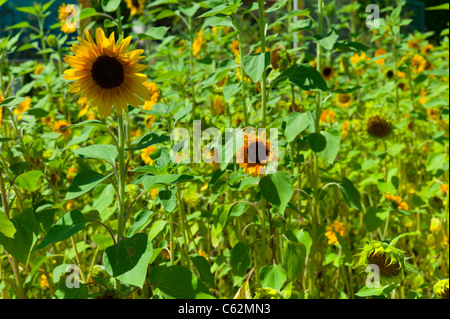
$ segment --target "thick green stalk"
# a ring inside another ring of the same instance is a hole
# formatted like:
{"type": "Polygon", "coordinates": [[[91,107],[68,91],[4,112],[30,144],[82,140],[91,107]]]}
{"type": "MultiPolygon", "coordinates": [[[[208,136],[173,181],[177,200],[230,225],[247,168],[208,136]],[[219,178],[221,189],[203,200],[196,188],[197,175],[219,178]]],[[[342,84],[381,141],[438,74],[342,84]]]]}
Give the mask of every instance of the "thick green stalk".
{"type": "Polygon", "coordinates": [[[125,131],[123,115],[121,113],[118,117],[119,144],[118,154],[119,160],[119,204],[118,202],[119,207],[118,224],[117,243],[120,241],[124,231],[125,222],[124,218],[125,212],[125,183],[126,179],[125,156],[125,131]]]}

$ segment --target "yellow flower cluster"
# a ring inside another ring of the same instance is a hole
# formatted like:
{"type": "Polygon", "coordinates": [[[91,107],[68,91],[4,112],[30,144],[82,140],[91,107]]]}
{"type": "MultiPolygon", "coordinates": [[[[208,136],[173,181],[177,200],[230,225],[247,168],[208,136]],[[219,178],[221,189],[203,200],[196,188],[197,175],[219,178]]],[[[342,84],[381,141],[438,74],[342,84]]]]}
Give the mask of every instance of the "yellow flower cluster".
{"type": "Polygon", "coordinates": [[[329,124],[334,123],[335,121],[336,112],[332,111],[334,110],[324,109],[321,114],[320,119],[321,122],[329,124]]]}
{"type": "Polygon", "coordinates": [[[158,149],[154,146],[150,146],[142,150],[140,156],[141,154],[141,159],[143,160],[145,164],[152,166],[154,163],[153,159],[151,158],[151,154],[152,154],[158,149]]]}
{"type": "Polygon", "coordinates": [[[76,27],[75,23],[67,22],[66,21],[70,14],[71,15],[75,14],[76,7],[72,4],[67,4],[67,5],[64,3],[59,7],[58,12],[58,17],[61,23],[61,31],[65,33],[72,33],[76,32],[76,27]]]}
{"type": "Polygon", "coordinates": [[[146,100],[144,105],[143,106],[143,110],[152,110],[152,108],[158,101],[160,97],[159,89],[158,88],[155,82],[147,82],[143,84],[145,85],[145,87],[149,90],[150,94],[150,100],[146,100]]]}
{"type": "Polygon", "coordinates": [[[337,233],[341,234],[340,235],[340,236],[344,236],[346,232],[346,229],[343,223],[336,220],[330,225],[332,226],[327,226],[326,229],[325,236],[326,236],[328,240],[328,244],[331,245],[335,244],[336,245],[338,244],[338,240],[336,234],[337,233]]]}
{"type": "Polygon", "coordinates": [[[197,37],[194,40],[193,44],[192,45],[192,52],[194,57],[199,58],[199,54],[203,45],[205,42],[203,36],[203,30],[201,30],[197,33],[197,37]]]}
{"type": "Polygon", "coordinates": [[[26,112],[30,107],[31,103],[31,99],[28,97],[27,99],[20,103],[18,105],[14,110],[14,115],[17,115],[17,120],[19,120],[20,121],[23,116],[22,113],[26,112]]]}
{"type": "Polygon", "coordinates": [[[390,194],[390,193],[387,193],[383,194],[386,198],[389,201],[397,208],[403,210],[408,210],[409,208],[406,202],[403,201],[401,197],[393,195],[390,194]]]}

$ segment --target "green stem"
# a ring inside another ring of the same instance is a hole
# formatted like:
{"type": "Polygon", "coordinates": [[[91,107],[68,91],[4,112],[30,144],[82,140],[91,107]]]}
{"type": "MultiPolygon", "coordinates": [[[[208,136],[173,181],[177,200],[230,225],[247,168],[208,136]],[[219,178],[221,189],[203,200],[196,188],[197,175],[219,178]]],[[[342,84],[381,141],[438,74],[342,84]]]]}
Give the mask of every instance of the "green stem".
{"type": "Polygon", "coordinates": [[[123,115],[121,113],[118,117],[119,144],[118,152],[119,162],[119,196],[120,196],[118,205],[119,205],[118,225],[117,242],[118,243],[123,235],[125,223],[124,217],[125,211],[125,183],[126,179],[125,156],[125,131],[123,115]]]}
{"type": "Polygon", "coordinates": [[[248,126],[248,118],[246,102],[245,82],[243,66],[242,65],[243,56],[242,33],[240,21],[238,20],[237,15],[238,14],[234,13],[233,18],[235,22],[236,28],[238,28],[238,32],[239,50],[240,59],[241,67],[240,65],[241,83],[242,86],[241,89],[243,101],[243,106],[244,118],[245,126],[248,126]]]}
{"type": "MultiPolygon", "coordinates": [[[[260,31],[261,50],[261,54],[265,54],[266,49],[265,28],[265,24],[266,24],[264,16],[264,0],[258,0],[259,14],[259,19],[258,19],[260,31]]],[[[266,74],[266,70],[264,67],[264,71],[262,75],[261,85],[262,103],[263,114],[262,127],[265,128],[266,126],[266,98],[267,100],[266,91],[267,81],[266,74]]],[[[242,76],[244,76],[243,73],[242,76]]]]}

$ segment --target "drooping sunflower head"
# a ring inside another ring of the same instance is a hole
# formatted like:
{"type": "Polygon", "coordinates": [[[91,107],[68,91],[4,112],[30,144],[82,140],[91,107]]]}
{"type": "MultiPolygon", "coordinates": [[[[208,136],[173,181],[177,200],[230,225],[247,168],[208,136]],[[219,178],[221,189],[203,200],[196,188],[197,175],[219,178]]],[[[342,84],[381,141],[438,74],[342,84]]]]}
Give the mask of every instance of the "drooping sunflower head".
{"type": "Polygon", "coordinates": [[[433,291],[435,296],[440,299],[449,299],[449,278],[444,279],[440,280],[433,286],[433,291]]]}
{"type": "Polygon", "coordinates": [[[144,13],[145,11],[145,0],[126,0],[127,6],[129,10],[130,8],[130,14],[133,15],[139,15],[144,13]]]}
{"type": "Polygon", "coordinates": [[[355,265],[356,268],[361,268],[363,273],[369,265],[379,276],[381,284],[398,283],[403,279],[406,267],[404,252],[388,244],[379,241],[369,240],[357,255],[358,259],[355,265]]]}
{"type": "Polygon", "coordinates": [[[371,137],[377,139],[384,139],[389,137],[393,132],[393,126],[389,118],[386,113],[377,109],[370,109],[369,111],[368,109],[364,118],[365,126],[365,133],[371,137]]]}
{"type": "Polygon", "coordinates": [[[236,155],[236,160],[240,167],[243,167],[245,173],[247,173],[254,177],[265,174],[268,165],[278,161],[278,158],[272,145],[270,140],[266,139],[265,131],[258,137],[253,130],[250,134],[244,134],[244,144],[238,151],[236,155]]]}
{"type": "Polygon", "coordinates": [[[96,43],[86,29],[85,33],[86,39],[78,38],[79,44],[73,44],[71,50],[75,55],[67,55],[63,58],[72,68],[65,71],[64,79],[77,81],[69,87],[69,92],[81,95],[78,101],[81,105],[88,102],[97,107],[100,116],[110,116],[113,105],[118,114],[128,110],[128,104],[136,108],[144,103],[141,98],[145,100],[150,99],[149,91],[143,84],[147,78],[144,74],[138,73],[148,66],[137,63],[142,57],[143,50],[135,50],[126,52],[131,40],[131,35],[116,44],[113,31],[108,39],[101,28],[96,29],[96,43]]]}

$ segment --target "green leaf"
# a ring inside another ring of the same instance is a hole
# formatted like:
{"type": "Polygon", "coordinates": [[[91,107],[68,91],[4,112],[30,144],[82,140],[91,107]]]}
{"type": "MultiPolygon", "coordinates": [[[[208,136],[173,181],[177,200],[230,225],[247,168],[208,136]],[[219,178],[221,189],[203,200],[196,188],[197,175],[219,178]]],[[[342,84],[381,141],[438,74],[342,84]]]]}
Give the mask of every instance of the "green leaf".
{"type": "Polygon", "coordinates": [[[292,142],[297,137],[299,133],[303,132],[304,130],[308,128],[310,121],[309,114],[307,113],[301,113],[293,112],[287,116],[284,121],[286,122],[286,126],[285,133],[286,139],[288,142],[292,142]]]}
{"type": "Polygon", "coordinates": [[[118,244],[108,247],[103,254],[103,264],[107,272],[112,276],[123,282],[142,288],[147,275],[147,268],[153,253],[153,250],[151,242],[146,234],[142,233],[138,233],[130,238],[123,238],[118,244]]]}
{"type": "Polygon", "coordinates": [[[88,285],[81,284],[80,283],[79,288],[74,287],[70,288],[67,286],[64,280],[60,280],[60,282],[57,290],[56,290],[54,295],[52,299],[80,299],[84,300],[88,299],[89,293],[87,286],[88,285]]]}
{"type": "Polygon", "coordinates": [[[175,209],[177,205],[176,194],[176,188],[174,187],[171,189],[164,189],[159,191],[159,197],[163,206],[166,211],[170,213],[175,209]]]}
{"type": "Polygon", "coordinates": [[[65,240],[69,238],[75,234],[83,229],[86,224],[91,221],[83,216],[81,212],[77,210],[72,211],[67,213],[56,222],[51,228],[42,242],[36,246],[34,250],[38,250],[43,248],[48,245],[65,240]]]}
{"type": "Polygon", "coordinates": [[[16,24],[12,26],[6,28],[7,31],[13,29],[22,29],[30,27],[30,25],[28,21],[23,21],[21,22],[16,24]]]}
{"type": "Polygon", "coordinates": [[[368,288],[367,286],[363,286],[357,293],[354,294],[359,297],[380,296],[385,294],[383,292],[383,287],[368,288]]]}
{"type": "Polygon", "coordinates": [[[9,98],[5,98],[0,104],[1,107],[8,106],[15,106],[19,104],[27,99],[26,97],[7,97],[9,98]]]}
{"type": "Polygon", "coordinates": [[[383,224],[383,220],[385,220],[387,213],[376,207],[370,207],[364,216],[364,221],[366,228],[366,230],[370,232],[374,231],[383,224]]]}
{"type": "Polygon", "coordinates": [[[212,73],[209,77],[201,82],[201,88],[205,88],[212,85],[216,83],[225,77],[232,70],[239,66],[231,59],[224,59],[219,65],[216,71],[212,73]]]}
{"type": "Polygon", "coordinates": [[[62,128],[58,131],[68,130],[66,129],[71,129],[79,127],[89,126],[106,127],[106,125],[100,121],[98,120],[88,120],[68,126],[62,128]]]}
{"type": "Polygon", "coordinates": [[[299,277],[303,270],[307,253],[306,248],[303,244],[290,241],[288,241],[286,246],[283,251],[283,267],[286,271],[287,277],[289,280],[294,281],[298,277],[299,277]]]}
{"type": "Polygon", "coordinates": [[[158,288],[163,293],[164,297],[172,299],[207,299],[214,298],[203,283],[187,269],[179,265],[170,266],[162,265],[151,268],[149,275],[149,281],[152,286],[158,288]]]}
{"type": "Polygon", "coordinates": [[[339,37],[339,34],[333,29],[325,36],[324,37],[317,35],[314,36],[314,41],[319,44],[325,49],[328,50],[332,50],[335,44],[339,37]]]}
{"type": "Polygon", "coordinates": [[[107,175],[103,175],[96,172],[88,169],[89,170],[84,170],[79,172],[74,178],[70,186],[66,195],[65,200],[73,199],[78,197],[88,192],[102,182],[112,175],[112,172],[107,175]]]}
{"type": "Polygon", "coordinates": [[[319,152],[318,153],[319,157],[323,159],[325,161],[330,164],[334,164],[333,163],[336,158],[340,148],[340,142],[341,136],[339,130],[335,128],[331,128],[326,131],[322,131],[320,134],[321,134],[325,137],[326,141],[326,145],[325,149],[319,152]]]}
{"type": "Polygon", "coordinates": [[[207,27],[216,27],[220,26],[229,27],[233,27],[233,23],[230,17],[228,16],[210,16],[205,19],[203,25],[202,24],[202,29],[204,29],[207,27]]]}
{"type": "Polygon", "coordinates": [[[96,12],[95,8],[84,8],[80,13],[79,17],[80,21],[87,18],[98,15],[100,14],[96,12]]]}
{"type": "Polygon", "coordinates": [[[163,220],[160,219],[153,222],[148,233],[149,240],[153,240],[165,227],[167,223],[167,221],[163,220]]]}
{"type": "Polygon", "coordinates": [[[274,86],[280,82],[289,79],[290,82],[298,86],[304,90],[310,91],[313,90],[329,91],[327,84],[320,73],[312,66],[308,64],[304,64],[298,65],[295,64],[289,68],[274,80],[273,85],[274,86]]]}
{"type": "Polygon", "coordinates": [[[339,184],[339,188],[348,204],[353,208],[358,210],[362,210],[361,201],[361,197],[359,191],[358,191],[350,180],[344,177],[342,182],[339,184]]]}
{"type": "Polygon", "coordinates": [[[443,3],[443,4],[431,7],[427,7],[426,10],[449,10],[449,3],[443,3]]]}
{"type": "Polygon", "coordinates": [[[266,53],[253,54],[247,55],[243,57],[242,63],[244,71],[247,73],[254,83],[259,82],[268,65],[270,64],[270,52],[264,52],[266,53]]]}
{"type": "Polygon", "coordinates": [[[214,7],[210,10],[199,16],[198,18],[204,18],[220,14],[227,15],[229,15],[237,11],[238,6],[235,4],[231,4],[225,3],[214,7]]]}
{"type": "Polygon", "coordinates": [[[212,274],[210,269],[210,265],[206,258],[202,256],[197,256],[191,259],[201,280],[205,283],[210,287],[214,289],[215,289],[215,286],[214,277],[212,274]]]}
{"type": "Polygon", "coordinates": [[[341,40],[343,41],[337,41],[334,46],[335,51],[350,52],[364,52],[368,50],[370,48],[359,42],[354,42],[346,40],[341,40]]]}
{"type": "Polygon", "coordinates": [[[326,150],[325,149],[327,145],[327,141],[324,135],[323,135],[319,133],[312,133],[308,135],[308,142],[312,150],[316,153],[318,153],[324,150],[326,150]]]}
{"type": "Polygon", "coordinates": [[[279,10],[283,8],[288,1],[289,0],[279,0],[269,8],[264,11],[267,13],[271,13],[279,10]]]}
{"type": "Polygon", "coordinates": [[[41,177],[44,175],[42,171],[34,170],[32,170],[24,173],[18,176],[15,181],[15,185],[25,190],[32,192],[38,190],[41,185],[40,182],[41,177]]]}
{"type": "Polygon", "coordinates": [[[269,287],[274,289],[280,291],[287,278],[286,272],[284,270],[280,265],[272,265],[270,266],[264,266],[260,269],[259,276],[260,282],[262,287],[269,287]]]}
{"type": "Polygon", "coordinates": [[[9,238],[14,238],[14,234],[16,233],[16,229],[14,225],[8,218],[6,214],[2,212],[0,212],[0,233],[9,238]]]}
{"type": "Polygon", "coordinates": [[[146,227],[151,221],[155,213],[154,211],[147,210],[143,210],[137,214],[132,225],[131,226],[128,230],[127,235],[127,237],[131,237],[138,232],[146,227]]]}
{"type": "Polygon", "coordinates": [[[194,177],[189,175],[188,175],[166,174],[168,175],[147,175],[143,177],[142,181],[144,188],[144,190],[148,190],[178,183],[180,182],[194,179],[194,177]]]}
{"type": "Polygon", "coordinates": [[[143,33],[138,34],[139,39],[142,40],[150,39],[157,40],[162,40],[164,39],[167,32],[170,28],[171,27],[166,27],[162,26],[160,27],[152,27],[148,29],[143,33]]]}
{"type": "Polygon", "coordinates": [[[102,0],[102,3],[101,3],[103,10],[107,12],[111,12],[116,11],[120,4],[121,0],[102,0]]]}
{"type": "Polygon", "coordinates": [[[78,149],[73,150],[74,155],[83,159],[98,159],[103,160],[115,167],[115,162],[118,155],[118,152],[116,147],[112,145],[91,145],[86,147],[78,149]]]}
{"type": "Polygon", "coordinates": [[[272,174],[264,176],[259,183],[259,187],[261,191],[262,196],[271,204],[277,208],[279,213],[283,215],[286,207],[294,192],[294,188],[292,182],[290,174],[286,172],[279,172],[279,171],[272,174]]]}
{"type": "Polygon", "coordinates": [[[251,264],[251,259],[250,254],[251,250],[251,246],[242,242],[238,242],[233,248],[231,254],[231,263],[233,274],[236,276],[244,276],[251,264]]]}
{"type": "Polygon", "coordinates": [[[159,135],[155,133],[149,133],[140,138],[136,140],[132,147],[124,149],[127,151],[134,151],[143,149],[153,145],[165,142],[170,140],[170,137],[166,135],[159,135]]]}
{"type": "Polygon", "coordinates": [[[12,255],[25,265],[27,262],[28,256],[33,246],[35,245],[40,229],[36,219],[34,211],[31,208],[27,208],[17,216],[11,219],[16,231],[14,234],[13,238],[7,237],[0,231],[0,244],[12,255]]]}

